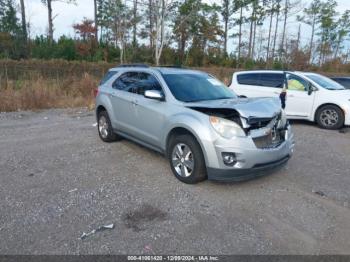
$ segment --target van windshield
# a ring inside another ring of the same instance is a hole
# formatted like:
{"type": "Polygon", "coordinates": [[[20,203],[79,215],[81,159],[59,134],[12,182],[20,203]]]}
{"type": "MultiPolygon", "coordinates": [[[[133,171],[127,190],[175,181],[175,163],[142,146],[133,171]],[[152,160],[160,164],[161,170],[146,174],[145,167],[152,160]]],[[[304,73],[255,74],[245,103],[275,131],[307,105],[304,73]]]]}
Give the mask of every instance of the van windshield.
{"type": "Polygon", "coordinates": [[[169,88],[172,93],[177,100],[184,102],[194,102],[210,100],[225,99],[238,98],[231,90],[218,80],[211,76],[206,74],[190,73],[185,74],[163,74],[163,77],[169,88]]]}
{"type": "Polygon", "coordinates": [[[306,76],[310,79],[312,80],[322,87],[329,90],[344,90],[345,88],[341,85],[333,80],[327,77],[321,76],[323,75],[313,74],[307,74],[306,76]]]}

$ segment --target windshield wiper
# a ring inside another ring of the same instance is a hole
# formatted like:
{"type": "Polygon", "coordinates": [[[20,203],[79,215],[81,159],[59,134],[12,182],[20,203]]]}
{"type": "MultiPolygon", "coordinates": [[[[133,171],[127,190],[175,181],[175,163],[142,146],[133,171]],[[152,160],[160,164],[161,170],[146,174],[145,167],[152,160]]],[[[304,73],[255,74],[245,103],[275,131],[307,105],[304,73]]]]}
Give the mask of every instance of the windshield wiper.
{"type": "Polygon", "coordinates": [[[186,100],[182,102],[184,102],[188,103],[195,102],[207,101],[209,99],[200,99],[196,100],[186,100]]]}
{"type": "Polygon", "coordinates": [[[228,99],[232,99],[235,97],[218,97],[220,98],[207,99],[210,100],[219,100],[228,99]]]}
{"type": "Polygon", "coordinates": [[[220,97],[216,98],[204,99],[193,100],[189,100],[183,101],[187,103],[190,102],[197,102],[208,101],[219,100],[228,99],[232,99],[235,97],[220,97]]]}

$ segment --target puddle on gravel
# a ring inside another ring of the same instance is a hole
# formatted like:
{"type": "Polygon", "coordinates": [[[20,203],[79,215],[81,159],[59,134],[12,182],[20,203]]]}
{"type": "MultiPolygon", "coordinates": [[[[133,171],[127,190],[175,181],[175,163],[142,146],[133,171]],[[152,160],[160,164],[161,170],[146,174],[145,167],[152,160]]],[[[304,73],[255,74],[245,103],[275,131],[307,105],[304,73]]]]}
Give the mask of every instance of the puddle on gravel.
{"type": "Polygon", "coordinates": [[[135,210],[127,212],[123,217],[123,220],[126,226],[127,227],[132,229],[135,231],[142,231],[146,229],[148,223],[156,221],[162,221],[166,220],[167,216],[167,213],[159,209],[148,204],[144,204],[135,210]]]}

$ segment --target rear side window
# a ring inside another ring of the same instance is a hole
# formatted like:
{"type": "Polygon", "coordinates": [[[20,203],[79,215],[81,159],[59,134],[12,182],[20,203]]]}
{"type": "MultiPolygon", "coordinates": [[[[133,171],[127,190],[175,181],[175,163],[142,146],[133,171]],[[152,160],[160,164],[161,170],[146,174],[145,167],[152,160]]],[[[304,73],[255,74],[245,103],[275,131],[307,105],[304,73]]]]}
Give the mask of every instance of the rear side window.
{"type": "Polygon", "coordinates": [[[268,73],[262,73],[260,77],[260,85],[266,87],[282,88],[283,87],[284,79],[284,74],[268,73]]]}
{"type": "Polygon", "coordinates": [[[116,80],[113,84],[112,87],[117,89],[120,90],[128,92],[136,93],[137,86],[138,80],[138,72],[128,72],[123,74],[119,77],[116,80]]]}
{"type": "Polygon", "coordinates": [[[100,80],[100,85],[103,85],[105,83],[118,72],[116,71],[108,71],[101,81],[100,80]]]}
{"type": "Polygon", "coordinates": [[[246,85],[255,85],[257,86],[261,84],[259,84],[260,74],[252,73],[248,73],[250,74],[240,74],[237,76],[237,80],[239,84],[246,85]]]}

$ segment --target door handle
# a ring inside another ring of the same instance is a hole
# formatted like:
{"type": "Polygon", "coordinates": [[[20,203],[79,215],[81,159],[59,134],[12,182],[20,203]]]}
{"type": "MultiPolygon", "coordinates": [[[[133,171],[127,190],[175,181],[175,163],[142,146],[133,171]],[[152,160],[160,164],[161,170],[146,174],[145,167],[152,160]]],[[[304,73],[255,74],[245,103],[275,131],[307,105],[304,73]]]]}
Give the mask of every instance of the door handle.
{"type": "Polygon", "coordinates": [[[136,106],[138,105],[138,101],[137,100],[133,100],[132,103],[135,107],[136,106]]]}
{"type": "Polygon", "coordinates": [[[274,94],[281,94],[278,92],[274,92],[274,94]]]}
{"type": "Polygon", "coordinates": [[[111,91],[110,96],[115,97],[117,96],[116,92],[112,92],[111,91]]]}

